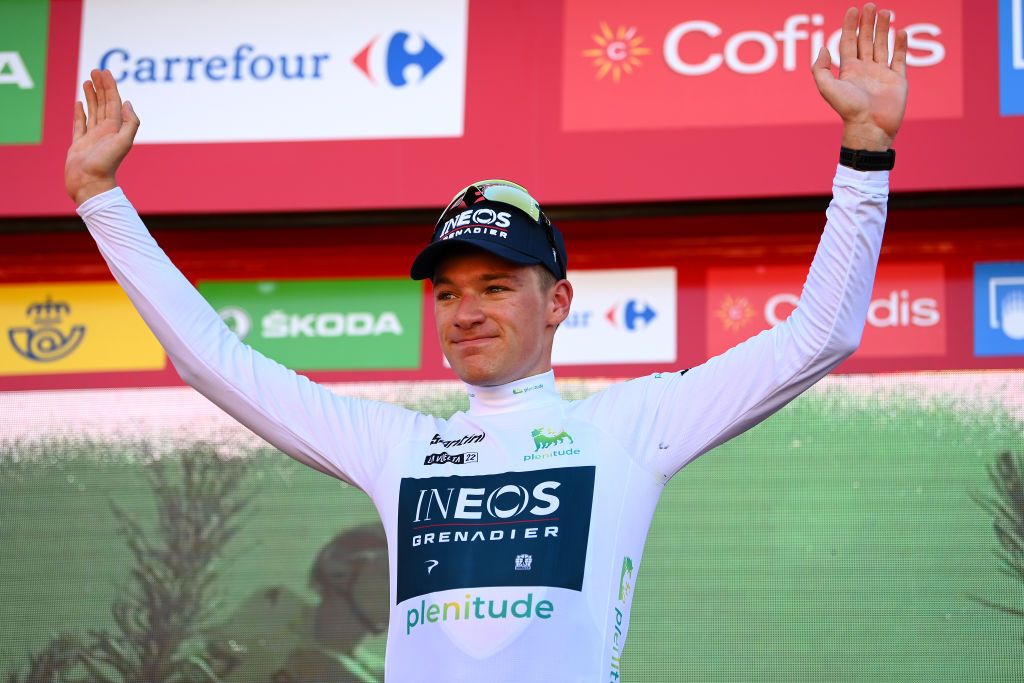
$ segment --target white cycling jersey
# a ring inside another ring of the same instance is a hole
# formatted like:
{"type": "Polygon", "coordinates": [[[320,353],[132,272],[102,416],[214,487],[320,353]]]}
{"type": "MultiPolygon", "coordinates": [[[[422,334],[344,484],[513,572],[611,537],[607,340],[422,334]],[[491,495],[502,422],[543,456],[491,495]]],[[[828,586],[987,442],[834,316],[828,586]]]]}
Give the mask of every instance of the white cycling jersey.
{"type": "Polygon", "coordinates": [[[485,681],[491,683],[616,681],[629,623],[631,598],[650,521],[663,486],[683,465],[764,419],[813,384],[856,349],[866,317],[886,212],[888,172],[863,173],[839,166],[825,228],[798,305],[788,320],[689,371],[662,373],[618,384],[581,401],[562,401],[550,372],[496,387],[469,387],[470,408],[444,420],[376,402],[340,397],[249,348],[234,335],[159,248],[119,188],[97,196],[78,207],[111,270],[161,342],[183,379],[274,446],[309,466],[358,486],[372,498],[386,529],[389,548],[391,607],[385,678],[392,683],[485,681]]]}

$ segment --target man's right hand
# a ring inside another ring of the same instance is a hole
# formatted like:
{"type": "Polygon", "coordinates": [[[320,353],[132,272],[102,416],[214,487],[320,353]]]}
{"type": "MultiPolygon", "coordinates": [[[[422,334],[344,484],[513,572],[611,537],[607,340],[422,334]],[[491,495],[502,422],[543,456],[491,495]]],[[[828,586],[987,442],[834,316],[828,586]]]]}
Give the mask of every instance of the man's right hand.
{"type": "Polygon", "coordinates": [[[75,102],[73,140],[68,152],[65,168],[65,183],[68,194],[79,205],[94,196],[116,187],[115,173],[130,149],[140,124],[130,102],[122,103],[115,80],[109,70],[92,70],[91,79],[82,85],[88,110],[88,120],[82,102],[75,102]]]}

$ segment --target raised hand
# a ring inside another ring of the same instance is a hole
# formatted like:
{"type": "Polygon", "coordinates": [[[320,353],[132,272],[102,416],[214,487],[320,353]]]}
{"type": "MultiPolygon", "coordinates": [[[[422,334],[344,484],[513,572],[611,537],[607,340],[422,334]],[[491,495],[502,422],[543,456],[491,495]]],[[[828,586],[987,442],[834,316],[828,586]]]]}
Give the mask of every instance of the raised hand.
{"type": "Polygon", "coordinates": [[[140,123],[129,101],[122,104],[115,80],[109,70],[92,70],[91,79],[82,85],[88,110],[88,120],[82,102],[75,102],[73,134],[73,140],[68,152],[65,168],[65,183],[68,194],[78,204],[116,186],[115,173],[131,147],[140,123]]]}
{"type": "Polygon", "coordinates": [[[815,81],[821,95],[840,115],[844,122],[843,145],[850,148],[883,151],[890,148],[903,119],[907,97],[906,63],[907,35],[903,29],[897,32],[890,67],[888,41],[891,13],[887,11],[876,12],[875,4],[864,4],[862,13],[855,7],[848,9],[844,19],[839,46],[840,62],[838,79],[832,75],[830,51],[823,47],[812,66],[815,81]]]}

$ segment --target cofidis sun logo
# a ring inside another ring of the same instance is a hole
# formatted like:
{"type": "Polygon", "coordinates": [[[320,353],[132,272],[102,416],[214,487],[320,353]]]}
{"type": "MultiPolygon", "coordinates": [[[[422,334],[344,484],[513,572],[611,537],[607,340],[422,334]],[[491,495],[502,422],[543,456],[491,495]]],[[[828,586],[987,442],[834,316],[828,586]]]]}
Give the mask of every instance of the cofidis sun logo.
{"type": "Polygon", "coordinates": [[[596,78],[600,80],[611,74],[611,81],[618,84],[624,74],[629,75],[642,65],[641,57],[651,54],[651,49],[643,45],[645,37],[638,35],[636,27],[619,26],[614,32],[606,22],[600,22],[600,32],[591,36],[598,47],[582,50],[583,57],[591,58],[596,69],[596,78]]]}
{"type": "Polygon", "coordinates": [[[755,313],[747,297],[739,296],[726,295],[715,315],[721,322],[724,329],[731,331],[741,330],[753,318],[755,313]]]}

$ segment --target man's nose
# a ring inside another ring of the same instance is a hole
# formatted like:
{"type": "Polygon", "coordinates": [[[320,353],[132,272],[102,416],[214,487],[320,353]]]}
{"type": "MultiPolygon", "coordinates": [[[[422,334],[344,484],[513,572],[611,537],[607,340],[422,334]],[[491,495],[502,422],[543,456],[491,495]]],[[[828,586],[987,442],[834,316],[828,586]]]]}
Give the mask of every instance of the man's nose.
{"type": "Polygon", "coordinates": [[[471,294],[462,296],[459,302],[454,319],[454,323],[457,327],[466,328],[482,323],[485,318],[483,310],[477,297],[471,294]]]}

